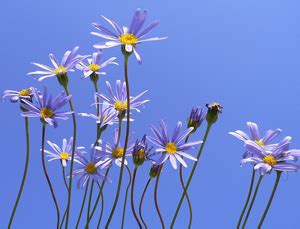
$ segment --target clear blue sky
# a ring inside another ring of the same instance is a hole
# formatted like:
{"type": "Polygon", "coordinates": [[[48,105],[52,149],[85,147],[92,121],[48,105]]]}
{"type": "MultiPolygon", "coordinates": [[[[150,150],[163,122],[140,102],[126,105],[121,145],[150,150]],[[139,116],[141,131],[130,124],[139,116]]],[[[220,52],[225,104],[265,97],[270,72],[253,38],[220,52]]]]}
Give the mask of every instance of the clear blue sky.
{"type": "MultiPolygon", "coordinates": [[[[201,106],[208,102],[219,101],[224,107],[224,112],[213,128],[190,188],[190,195],[193,203],[195,228],[234,228],[245,198],[251,174],[251,167],[240,168],[239,163],[243,151],[241,142],[228,135],[228,131],[246,128],[246,121],[256,121],[263,131],[272,128],[283,128],[283,135],[293,136],[293,148],[300,148],[300,118],[299,114],[300,80],[299,14],[300,4],[297,0],[284,1],[280,0],[223,0],[159,1],[96,1],[60,0],[44,1],[31,0],[25,1],[3,1],[0,10],[0,36],[1,64],[0,90],[19,89],[30,86],[42,87],[46,83],[54,94],[62,90],[55,79],[47,79],[40,83],[25,74],[35,69],[29,62],[49,63],[48,53],[52,52],[60,56],[67,50],[79,44],[81,53],[86,54],[93,52],[92,45],[101,39],[90,35],[92,22],[103,22],[100,15],[113,18],[121,24],[128,24],[136,7],[147,8],[150,12],[148,22],[158,18],[161,25],[151,33],[155,36],[169,36],[168,40],[146,44],[139,48],[145,61],[140,67],[132,57],[130,64],[130,77],[133,95],[148,88],[147,96],[151,101],[140,114],[134,114],[135,121],[132,127],[137,137],[149,132],[150,123],[156,124],[164,117],[172,127],[179,120],[184,122],[193,105],[201,106]]],[[[1,115],[1,155],[0,228],[6,227],[19,185],[23,169],[25,149],[24,120],[20,117],[18,106],[8,103],[0,103],[1,115]]],[[[31,157],[28,178],[14,222],[14,228],[55,228],[55,211],[42,169],[40,159],[41,126],[38,120],[30,120],[31,142],[31,157]]],[[[265,222],[265,228],[299,228],[299,208],[300,178],[299,172],[283,176],[271,208],[265,222]]],[[[181,192],[177,173],[168,163],[163,172],[159,189],[159,200],[163,215],[168,226],[181,192]]],[[[75,109],[79,112],[92,112],[93,87],[89,80],[82,80],[80,72],[70,74],[70,89],[74,97],[75,109]]],[[[255,228],[264,209],[275,178],[274,174],[266,176],[249,220],[249,228],[255,228]]],[[[79,127],[78,144],[88,147],[93,141],[95,129],[93,120],[78,117],[79,127]]],[[[47,163],[60,203],[65,203],[66,194],[61,178],[61,171],[58,163],[47,163]]],[[[58,129],[47,128],[47,139],[60,143],[63,137],[69,138],[72,133],[72,126],[70,121],[60,122],[58,129]]],[[[155,228],[159,228],[159,221],[154,209],[152,184],[145,201],[145,219],[155,228]]],[[[111,177],[115,182],[105,187],[105,220],[115,194],[118,170],[114,168],[111,177]]],[[[107,67],[108,75],[100,79],[100,90],[105,90],[104,80],[123,79],[122,67],[107,67]]],[[[77,216],[83,191],[74,189],[72,212],[73,223],[77,216]]],[[[136,189],[138,195],[147,180],[149,164],[139,171],[136,189]]],[[[176,224],[176,228],[186,228],[188,218],[185,203],[176,224]]],[[[122,198],[112,224],[112,228],[118,228],[121,220],[122,198]]],[[[135,228],[135,223],[128,205],[126,228],[135,228]]],[[[106,51],[103,58],[115,56],[121,61],[119,48],[106,51]]],[[[202,139],[203,130],[194,139],[202,139]]],[[[103,138],[110,140],[110,135],[106,134],[103,138]]]]}

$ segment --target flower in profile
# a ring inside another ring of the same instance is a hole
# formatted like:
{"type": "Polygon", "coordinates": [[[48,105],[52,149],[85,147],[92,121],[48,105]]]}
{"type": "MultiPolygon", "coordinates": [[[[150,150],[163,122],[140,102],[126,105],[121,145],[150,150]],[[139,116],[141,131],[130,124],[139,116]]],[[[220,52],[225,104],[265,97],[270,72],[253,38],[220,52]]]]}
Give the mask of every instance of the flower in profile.
{"type": "MultiPolygon", "coordinates": [[[[115,93],[114,93],[110,83],[106,80],[106,84],[109,90],[111,96],[107,96],[102,94],[95,94],[107,102],[109,107],[114,109],[119,112],[119,114],[125,115],[125,112],[127,108],[127,97],[126,84],[124,81],[122,85],[121,80],[117,80],[116,82],[116,86],[115,93]]],[[[130,96],[130,109],[135,110],[139,113],[141,111],[137,108],[140,106],[150,101],[151,100],[146,100],[140,101],[139,98],[147,92],[147,90],[134,97],[135,96],[130,96]]]]}
{"type": "Polygon", "coordinates": [[[248,151],[251,152],[252,156],[241,160],[241,165],[244,165],[246,163],[250,163],[254,164],[254,169],[260,171],[261,175],[269,174],[272,170],[284,172],[296,171],[299,169],[299,165],[288,162],[291,161],[296,161],[300,154],[300,150],[294,149],[289,150],[289,145],[291,142],[291,137],[287,136],[280,142],[275,147],[266,149],[259,145],[254,143],[252,140],[248,140],[245,142],[245,146],[248,151]]]}
{"type": "Polygon", "coordinates": [[[77,47],[79,46],[75,47],[70,51],[70,50],[66,51],[60,63],[57,60],[53,54],[49,54],[50,61],[52,62],[53,67],[50,67],[42,64],[36,63],[33,62],[32,64],[36,65],[36,66],[41,68],[42,70],[32,72],[28,73],[28,75],[32,75],[36,77],[41,76],[42,77],[39,77],[38,81],[42,81],[43,79],[55,76],[59,77],[66,76],[67,72],[74,71],[75,66],[84,59],[88,57],[89,56],[82,56],[77,54],[79,47],[77,47]]]}
{"type": "Polygon", "coordinates": [[[194,132],[200,127],[205,117],[205,115],[203,109],[198,107],[193,107],[188,120],[188,123],[187,128],[192,127],[194,128],[193,131],[194,132]]]}
{"type": "Polygon", "coordinates": [[[125,153],[125,157],[124,164],[126,165],[128,164],[126,158],[127,156],[131,156],[134,145],[129,142],[131,142],[129,139],[126,151],[127,152],[124,152],[124,148],[121,146],[118,135],[118,129],[115,129],[114,134],[113,145],[109,143],[102,140],[98,140],[99,146],[94,146],[97,151],[97,157],[104,161],[103,165],[107,166],[111,166],[114,161],[117,166],[121,167],[122,163],[122,158],[125,153]]]}
{"type": "MultiPolygon", "coordinates": [[[[63,139],[63,143],[61,148],[56,144],[50,141],[46,141],[53,150],[53,152],[46,150],[45,151],[46,155],[51,158],[47,161],[60,160],[61,162],[63,167],[66,167],[67,165],[67,161],[71,161],[72,157],[71,158],[72,152],[73,137],[71,137],[68,142],[67,139],[63,139]]],[[[78,156],[77,155],[80,150],[84,149],[84,147],[76,147],[74,158],[74,160],[77,160],[78,156]]]]}
{"type": "Polygon", "coordinates": [[[103,52],[102,50],[98,50],[98,51],[92,54],[92,58],[88,58],[87,60],[88,64],[81,62],[76,65],[76,69],[77,68],[84,73],[84,78],[87,78],[93,74],[100,75],[106,75],[106,72],[102,72],[101,70],[107,66],[111,64],[119,65],[117,64],[119,63],[114,62],[116,59],[116,57],[112,57],[102,63],[100,63],[100,62],[103,52]]]}
{"type": "Polygon", "coordinates": [[[155,151],[162,153],[161,157],[156,161],[156,165],[160,165],[164,163],[168,159],[169,159],[174,169],[177,169],[177,161],[179,161],[184,167],[188,166],[182,158],[183,157],[190,159],[197,162],[197,159],[189,154],[185,153],[185,151],[195,148],[193,147],[202,143],[202,141],[189,142],[185,143],[180,143],[193,131],[193,127],[188,128],[180,135],[180,130],[182,126],[182,122],[178,122],[173,132],[172,136],[168,134],[167,126],[162,119],[160,122],[160,127],[161,131],[159,132],[154,126],[150,127],[155,137],[147,137],[148,140],[158,147],[155,151]]]}
{"type": "Polygon", "coordinates": [[[139,166],[143,164],[145,161],[152,160],[153,162],[152,156],[155,154],[150,154],[152,147],[149,147],[146,141],[146,136],[145,134],[141,140],[137,139],[134,145],[132,153],[133,162],[135,166],[139,166]]]}
{"type": "Polygon", "coordinates": [[[27,100],[31,100],[32,96],[33,96],[32,89],[33,88],[29,88],[27,89],[23,89],[19,91],[11,90],[5,90],[3,93],[3,99],[6,99],[4,98],[9,97],[11,102],[15,103],[16,102],[21,101],[23,99],[27,100]]]}
{"type": "Polygon", "coordinates": [[[168,37],[161,37],[163,38],[156,37],[145,39],[144,38],[151,30],[157,26],[159,22],[155,21],[150,24],[144,29],[142,31],[142,26],[143,26],[148,14],[147,10],[136,9],[129,28],[124,26],[123,25],[123,29],[114,21],[102,16],[109,24],[113,27],[114,31],[111,31],[103,26],[97,23],[91,24],[100,32],[93,32],[90,34],[106,39],[110,41],[100,43],[93,46],[98,49],[115,47],[121,45],[125,47],[126,52],[130,53],[134,53],[139,63],[143,62],[142,61],[141,57],[138,51],[136,46],[144,42],[155,41],[166,39],[168,37]]]}
{"type": "Polygon", "coordinates": [[[101,173],[100,171],[107,168],[103,163],[103,161],[99,160],[96,156],[96,151],[92,144],[91,146],[90,153],[90,158],[88,159],[87,160],[86,153],[83,153],[77,154],[78,158],[77,158],[76,162],[80,164],[82,166],[73,171],[73,176],[79,176],[77,183],[77,187],[84,187],[86,183],[88,180],[92,180],[96,182],[100,180],[103,180],[110,183],[112,182],[111,179],[101,173]]]}
{"type": "Polygon", "coordinates": [[[68,119],[68,115],[74,113],[72,112],[58,112],[58,110],[64,106],[71,99],[71,95],[67,96],[66,97],[64,92],[62,92],[54,99],[53,100],[51,94],[48,99],[48,95],[47,88],[48,87],[44,86],[44,90],[42,94],[36,89],[32,88],[33,97],[35,101],[32,102],[24,99],[22,99],[21,107],[27,110],[27,111],[22,112],[22,116],[27,117],[29,117],[40,118],[43,123],[47,123],[52,126],[57,127],[57,119],[67,120],[68,119]]]}

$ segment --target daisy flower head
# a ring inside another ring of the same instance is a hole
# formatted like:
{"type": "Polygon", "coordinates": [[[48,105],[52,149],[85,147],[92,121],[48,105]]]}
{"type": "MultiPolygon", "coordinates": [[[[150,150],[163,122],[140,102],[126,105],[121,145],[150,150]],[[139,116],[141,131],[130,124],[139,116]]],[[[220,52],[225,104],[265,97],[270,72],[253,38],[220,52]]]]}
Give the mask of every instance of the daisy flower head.
{"type": "Polygon", "coordinates": [[[155,154],[150,154],[152,147],[149,147],[149,146],[146,141],[146,135],[144,135],[142,139],[137,139],[135,143],[133,148],[132,153],[133,162],[135,166],[139,166],[143,164],[145,162],[143,161],[153,160],[152,157],[155,154]]]}
{"type": "Polygon", "coordinates": [[[241,165],[248,163],[254,164],[254,169],[259,171],[261,175],[269,174],[273,170],[283,172],[287,172],[296,171],[299,169],[299,165],[291,162],[295,162],[299,158],[300,154],[300,150],[296,149],[288,149],[291,142],[291,137],[287,136],[282,141],[272,148],[264,148],[250,140],[245,141],[245,146],[248,151],[250,151],[252,156],[241,160],[241,165]]]}
{"type": "Polygon", "coordinates": [[[22,101],[22,99],[29,100],[29,101],[31,100],[33,95],[32,90],[32,88],[29,88],[25,89],[21,89],[20,91],[10,90],[5,90],[3,93],[3,99],[7,98],[8,97],[12,103],[15,103],[19,101],[22,101]]]}
{"type": "Polygon", "coordinates": [[[92,58],[88,58],[87,60],[87,64],[83,62],[84,61],[78,63],[76,66],[76,68],[83,72],[84,76],[82,77],[85,78],[91,77],[91,80],[94,80],[93,77],[95,78],[96,77],[97,78],[96,82],[98,80],[98,76],[101,75],[106,75],[106,72],[103,72],[102,69],[111,64],[119,65],[117,64],[119,63],[114,62],[116,59],[116,57],[112,57],[102,63],[100,63],[100,62],[103,52],[102,50],[98,50],[98,51],[92,54],[92,58]]]}
{"type": "Polygon", "coordinates": [[[39,118],[44,124],[48,124],[52,126],[57,127],[57,119],[68,120],[68,115],[74,112],[59,112],[58,110],[68,103],[71,98],[71,95],[67,96],[62,92],[53,100],[51,94],[48,98],[48,91],[45,85],[43,93],[39,92],[36,88],[32,88],[33,98],[33,102],[23,99],[22,100],[21,107],[27,111],[22,111],[22,116],[31,118],[31,117],[35,118],[39,118]]]}
{"type": "Polygon", "coordinates": [[[129,139],[128,148],[127,146],[126,152],[124,152],[124,148],[121,146],[118,131],[119,133],[119,129],[115,129],[114,134],[113,144],[111,144],[102,140],[98,140],[99,146],[94,146],[98,153],[96,156],[104,161],[104,165],[109,166],[111,166],[113,161],[119,167],[121,167],[122,163],[122,158],[125,153],[125,157],[124,164],[127,165],[128,163],[126,159],[127,156],[131,156],[132,154],[132,150],[134,146],[131,142],[130,137],[129,139]]]}
{"type": "Polygon", "coordinates": [[[129,27],[125,26],[121,27],[114,21],[102,16],[113,28],[114,30],[112,31],[97,23],[92,24],[99,32],[93,32],[90,34],[106,39],[110,41],[100,43],[94,45],[95,48],[100,49],[109,48],[118,46],[122,46],[122,50],[129,54],[134,53],[136,58],[139,63],[143,62],[142,61],[141,57],[137,49],[137,45],[145,42],[156,41],[162,40],[168,37],[161,37],[163,38],[156,37],[144,39],[146,38],[143,38],[157,26],[159,22],[155,21],[151,23],[144,29],[142,29],[148,14],[147,10],[136,9],[129,27]]]}
{"type": "Polygon", "coordinates": [[[182,122],[178,122],[174,130],[172,135],[169,135],[166,123],[162,119],[160,122],[160,132],[154,126],[150,127],[155,137],[147,137],[148,140],[157,146],[156,152],[161,152],[161,157],[156,161],[156,165],[160,165],[164,163],[168,159],[169,159],[174,169],[177,169],[177,161],[185,167],[188,166],[182,158],[183,157],[190,159],[197,162],[197,159],[189,154],[186,153],[187,150],[192,149],[197,145],[201,144],[203,141],[187,142],[181,142],[193,131],[193,127],[188,128],[184,132],[180,134],[180,130],[182,126],[182,122]]]}
{"type": "Polygon", "coordinates": [[[202,123],[205,118],[205,114],[202,108],[197,107],[193,107],[191,111],[190,115],[188,119],[188,123],[187,128],[192,127],[194,128],[193,131],[194,132],[200,127],[202,123]]]}
{"type": "Polygon", "coordinates": [[[96,149],[91,144],[90,153],[89,152],[90,156],[88,159],[86,152],[82,152],[76,156],[79,156],[76,160],[76,162],[81,165],[80,166],[79,168],[74,170],[73,172],[73,176],[78,176],[77,186],[78,188],[83,187],[84,187],[86,183],[88,180],[92,180],[96,182],[100,180],[103,180],[109,183],[112,183],[111,179],[102,174],[101,171],[107,168],[100,159],[96,157],[97,153],[96,154],[96,149]]]}
{"type": "MultiPolygon", "coordinates": [[[[115,93],[113,90],[111,84],[107,81],[106,80],[106,84],[110,94],[109,96],[102,94],[96,94],[102,99],[107,102],[109,107],[116,110],[122,117],[124,117],[126,112],[127,106],[127,99],[126,82],[123,82],[123,84],[120,80],[116,80],[115,93]]],[[[141,96],[142,96],[148,91],[146,90],[136,96],[131,96],[130,99],[130,108],[131,110],[135,110],[139,113],[141,111],[137,108],[139,107],[150,101],[151,100],[139,100],[141,96]]]]}

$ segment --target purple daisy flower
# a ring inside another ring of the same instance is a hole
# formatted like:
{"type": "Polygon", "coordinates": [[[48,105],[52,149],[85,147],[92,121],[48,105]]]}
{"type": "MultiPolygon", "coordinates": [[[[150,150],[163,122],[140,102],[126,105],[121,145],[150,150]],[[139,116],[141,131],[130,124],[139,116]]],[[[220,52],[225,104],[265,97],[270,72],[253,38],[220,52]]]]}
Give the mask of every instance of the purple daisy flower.
{"type": "Polygon", "coordinates": [[[300,155],[300,150],[296,149],[288,149],[291,142],[291,137],[286,137],[277,145],[275,147],[266,149],[259,145],[254,143],[252,140],[247,140],[245,143],[245,147],[247,151],[251,152],[252,156],[241,160],[241,165],[244,165],[246,163],[250,163],[254,164],[254,169],[260,171],[261,175],[269,174],[272,170],[284,172],[296,171],[299,169],[299,165],[287,162],[290,161],[296,161],[300,155]]]}
{"type": "Polygon", "coordinates": [[[167,159],[169,159],[174,169],[177,169],[177,159],[184,167],[188,166],[182,158],[183,157],[190,159],[197,162],[197,159],[189,154],[185,153],[185,151],[195,148],[193,147],[202,143],[202,141],[198,141],[185,143],[180,143],[194,130],[193,126],[187,129],[180,135],[180,130],[182,126],[182,122],[178,122],[173,132],[172,136],[168,134],[167,126],[162,119],[160,122],[161,133],[152,125],[151,129],[155,137],[147,137],[148,140],[157,146],[156,152],[160,152],[162,153],[161,157],[157,160],[156,164],[159,165],[163,164],[167,159]]]}
{"type": "Polygon", "coordinates": [[[88,64],[86,64],[83,62],[78,63],[76,66],[76,68],[83,72],[84,76],[84,78],[87,78],[93,74],[102,75],[106,75],[106,72],[99,71],[101,70],[105,67],[111,64],[119,65],[117,64],[119,63],[114,62],[116,59],[116,57],[113,57],[100,64],[100,62],[103,52],[102,50],[97,50],[99,51],[92,54],[92,58],[87,59],[88,64]]]}
{"type": "Polygon", "coordinates": [[[195,128],[194,129],[193,132],[195,132],[201,125],[205,118],[205,114],[202,108],[197,107],[193,107],[188,120],[188,128],[191,127],[195,128]]]}
{"type": "Polygon", "coordinates": [[[9,97],[11,102],[15,103],[16,102],[23,100],[21,99],[29,100],[33,97],[32,88],[27,88],[29,89],[23,89],[19,91],[9,90],[5,90],[3,93],[3,99],[6,99],[4,98],[9,97]]]}
{"type": "MultiPolygon", "coordinates": [[[[102,94],[95,94],[98,96],[103,99],[107,102],[109,107],[118,111],[119,113],[124,114],[127,108],[127,97],[126,84],[124,81],[122,85],[121,80],[117,80],[116,83],[116,89],[115,94],[113,91],[111,85],[107,80],[106,83],[110,93],[110,97],[102,94]]],[[[141,111],[137,108],[140,106],[150,101],[151,100],[145,100],[141,101],[138,99],[148,91],[146,90],[141,93],[135,97],[133,96],[130,97],[130,109],[135,110],[139,113],[141,111]]]]}
{"type": "Polygon", "coordinates": [[[153,162],[155,161],[151,158],[157,153],[150,153],[153,147],[149,147],[146,141],[147,137],[145,134],[141,140],[137,139],[133,147],[132,153],[133,161],[136,166],[139,166],[143,164],[145,162],[143,161],[147,161],[151,160],[153,162]]]}
{"type": "Polygon", "coordinates": [[[64,92],[62,92],[53,100],[51,94],[48,99],[48,95],[47,88],[48,87],[44,86],[44,91],[42,95],[41,94],[37,89],[33,88],[32,87],[33,98],[36,100],[32,102],[27,100],[22,99],[21,107],[27,110],[28,111],[22,112],[22,116],[27,117],[31,117],[38,118],[52,126],[57,127],[57,119],[67,120],[68,118],[67,114],[68,115],[74,113],[72,112],[60,112],[56,111],[58,110],[64,106],[71,99],[71,95],[67,96],[66,97],[64,92]]]}
{"type": "Polygon", "coordinates": [[[77,54],[79,47],[75,47],[70,51],[71,50],[66,51],[60,63],[58,62],[53,54],[49,54],[50,61],[51,61],[54,67],[50,67],[42,64],[36,63],[31,63],[43,69],[42,71],[36,71],[28,73],[27,75],[32,75],[36,77],[41,75],[43,76],[39,77],[38,81],[42,81],[43,79],[55,76],[59,77],[67,74],[67,72],[74,71],[75,66],[84,59],[88,57],[89,56],[82,56],[77,54]]]}
{"type": "Polygon", "coordinates": [[[78,159],[75,161],[81,165],[81,167],[73,171],[73,176],[79,176],[77,183],[77,187],[84,187],[87,181],[90,179],[96,182],[100,180],[103,180],[110,183],[112,182],[111,179],[100,173],[100,169],[101,170],[108,168],[103,164],[103,161],[99,160],[96,156],[96,149],[91,144],[90,155],[89,161],[85,156],[86,152],[84,153],[78,154],[78,159]]]}
{"type": "Polygon", "coordinates": [[[100,32],[93,32],[90,34],[109,40],[109,41],[97,44],[93,46],[98,49],[109,48],[121,45],[125,46],[125,50],[129,53],[134,53],[139,63],[143,62],[139,53],[136,46],[144,42],[155,41],[166,39],[168,37],[161,37],[163,38],[156,37],[145,39],[144,40],[144,36],[148,34],[153,28],[157,26],[159,22],[155,21],[150,24],[144,29],[142,31],[142,26],[143,26],[148,14],[147,10],[136,9],[129,28],[124,26],[123,25],[123,29],[114,21],[102,16],[109,24],[113,27],[114,31],[111,31],[103,26],[97,23],[91,24],[100,32]]]}

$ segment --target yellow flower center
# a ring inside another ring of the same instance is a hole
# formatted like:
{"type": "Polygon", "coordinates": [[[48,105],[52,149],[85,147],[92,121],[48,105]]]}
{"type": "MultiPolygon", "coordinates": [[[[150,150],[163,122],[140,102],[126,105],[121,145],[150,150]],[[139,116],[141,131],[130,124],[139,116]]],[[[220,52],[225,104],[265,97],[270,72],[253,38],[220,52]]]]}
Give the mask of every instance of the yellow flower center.
{"type": "Polygon", "coordinates": [[[21,89],[23,90],[19,91],[18,95],[19,93],[19,96],[29,96],[31,94],[31,90],[27,89],[21,89]]]}
{"type": "Polygon", "coordinates": [[[46,107],[43,107],[40,111],[41,116],[44,118],[51,118],[54,114],[54,112],[50,109],[46,107]]]}
{"type": "Polygon", "coordinates": [[[270,155],[268,155],[264,157],[263,160],[263,161],[271,166],[278,164],[277,163],[277,161],[274,156],[270,155]]]}
{"type": "Polygon", "coordinates": [[[114,149],[112,153],[112,156],[115,158],[121,158],[122,157],[124,153],[124,149],[120,147],[118,147],[114,149]]]}
{"type": "Polygon", "coordinates": [[[138,42],[138,38],[133,34],[123,34],[119,37],[119,41],[125,45],[134,45],[138,42]]]}
{"type": "Polygon", "coordinates": [[[67,152],[61,152],[60,156],[61,160],[67,160],[69,157],[69,153],[67,152]]]}
{"type": "Polygon", "coordinates": [[[55,75],[58,76],[65,74],[67,71],[67,70],[64,66],[60,66],[55,69],[54,70],[55,75]]]}
{"type": "Polygon", "coordinates": [[[167,152],[171,154],[175,154],[177,152],[177,148],[175,144],[171,142],[170,142],[166,144],[165,148],[167,152]]]}
{"type": "Polygon", "coordinates": [[[255,141],[257,144],[263,147],[265,146],[264,142],[261,140],[257,141],[255,141]]]}
{"type": "Polygon", "coordinates": [[[96,64],[90,64],[89,67],[91,71],[95,72],[99,70],[100,69],[100,65],[96,64]]]}
{"type": "Polygon", "coordinates": [[[85,167],[87,168],[85,168],[87,173],[90,174],[94,174],[96,172],[97,168],[96,168],[94,163],[90,163],[85,167]]]}
{"type": "Polygon", "coordinates": [[[123,102],[119,100],[117,101],[116,101],[114,105],[115,109],[119,111],[120,112],[124,112],[122,111],[126,110],[127,106],[127,101],[123,102]]]}

